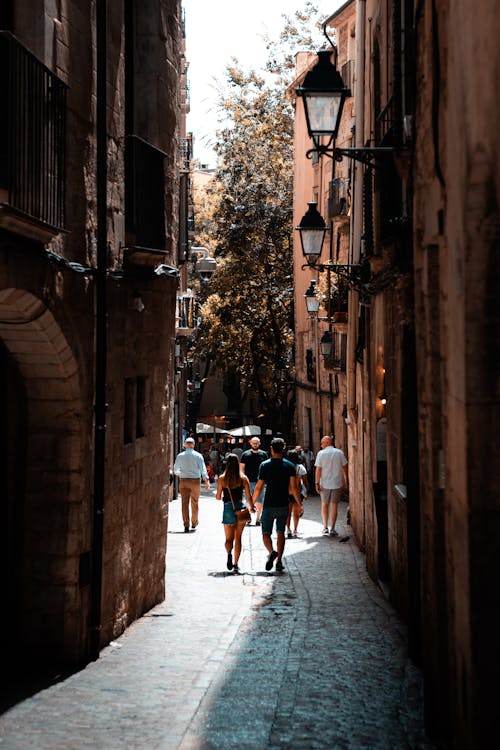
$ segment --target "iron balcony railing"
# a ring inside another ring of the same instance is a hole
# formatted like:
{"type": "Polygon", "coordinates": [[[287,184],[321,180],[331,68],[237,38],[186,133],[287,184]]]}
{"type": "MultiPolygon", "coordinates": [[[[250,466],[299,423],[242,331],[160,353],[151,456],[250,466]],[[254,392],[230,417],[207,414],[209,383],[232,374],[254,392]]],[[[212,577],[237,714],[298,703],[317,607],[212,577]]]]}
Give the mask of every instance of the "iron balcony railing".
{"type": "Polygon", "coordinates": [[[180,166],[181,170],[185,171],[189,171],[190,167],[191,153],[191,138],[180,138],[179,145],[179,150],[180,166]]]}
{"type": "Polygon", "coordinates": [[[346,345],[347,341],[347,336],[345,333],[334,331],[332,339],[332,352],[324,358],[324,364],[326,369],[328,369],[342,372],[346,372],[347,356],[347,349],[346,345]]]}
{"type": "Polygon", "coordinates": [[[188,292],[177,296],[176,325],[177,332],[179,333],[179,329],[186,329],[191,330],[197,328],[199,324],[199,321],[197,316],[198,308],[198,304],[196,296],[188,292]]]}
{"type": "Polygon", "coordinates": [[[5,107],[0,118],[0,203],[7,203],[13,210],[55,228],[63,229],[65,225],[66,104],[67,86],[15,38],[10,32],[0,30],[0,91],[5,107]]]}
{"type": "Polygon", "coordinates": [[[376,115],[375,126],[375,140],[377,145],[385,143],[390,134],[393,133],[395,122],[395,109],[393,96],[391,97],[384,108],[376,115]]]}
{"type": "Polygon", "coordinates": [[[330,218],[343,215],[347,215],[349,210],[349,180],[347,179],[335,178],[330,181],[328,196],[328,214],[330,218]]]}
{"type": "Polygon", "coordinates": [[[355,60],[350,60],[343,65],[342,64],[341,72],[341,76],[345,86],[351,89],[351,95],[354,95],[355,68],[355,60]]]}

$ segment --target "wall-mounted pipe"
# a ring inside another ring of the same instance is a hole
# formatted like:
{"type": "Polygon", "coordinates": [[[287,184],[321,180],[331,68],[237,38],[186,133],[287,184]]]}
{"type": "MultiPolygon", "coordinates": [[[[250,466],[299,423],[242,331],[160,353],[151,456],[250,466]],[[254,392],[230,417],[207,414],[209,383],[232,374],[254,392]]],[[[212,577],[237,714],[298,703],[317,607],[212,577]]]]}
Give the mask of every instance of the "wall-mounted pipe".
{"type": "Polygon", "coordinates": [[[96,0],[96,188],[97,232],[97,269],[95,275],[95,368],[94,421],[94,464],[92,518],[91,592],[89,648],[90,658],[95,661],[99,656],[101,642],[101,611],[102,579],[105,473],[106,407],[107,339],[107,296],[106,292],[107,260],[107,97],[106,93],[107,49],[107,0],[96,0]]]}

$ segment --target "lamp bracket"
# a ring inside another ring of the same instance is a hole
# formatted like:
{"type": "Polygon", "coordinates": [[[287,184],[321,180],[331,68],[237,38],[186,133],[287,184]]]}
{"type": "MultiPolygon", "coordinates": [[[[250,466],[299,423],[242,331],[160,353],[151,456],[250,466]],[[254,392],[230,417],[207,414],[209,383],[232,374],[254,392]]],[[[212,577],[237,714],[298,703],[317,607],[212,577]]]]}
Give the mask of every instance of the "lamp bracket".
{"type": "Polygon", "coordinates": [[[316,270],[320,272],[330,271],[336,274],[340,277],[346,280],[350,287],[357,290],[362,294],[366,293],[370,294],[370,283],[372,276],[369,263],[365,260],[364,262],[355,264],[338,264],[329,262],[323,263],[308,263],[303,265],[302,270],[307,268],[316,270]]]}
{"type": "Polygon", "coordinates": [[[386,156],[393,153],[393,147],[367,147],[357,148],[353,147],[345,148],[337,148],[331,145],[332,141],[331,139],[326,145],[315,143],[314,147],[310,149],[306,152],[306,157],[310,159],[315,155],[322,156],[326,156],[337,161],[341,161],[344,157],[349,158],[362,163],[371,168],[380,168],[380,164],[378,160],[380,156],[386,156]]]}

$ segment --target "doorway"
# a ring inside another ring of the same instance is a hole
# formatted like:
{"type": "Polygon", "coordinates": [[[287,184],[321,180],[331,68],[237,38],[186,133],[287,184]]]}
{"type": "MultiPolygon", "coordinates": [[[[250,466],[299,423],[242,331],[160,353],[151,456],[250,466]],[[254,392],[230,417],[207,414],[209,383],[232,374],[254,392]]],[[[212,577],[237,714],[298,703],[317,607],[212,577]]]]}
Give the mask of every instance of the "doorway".
{"type": "Polygon", "coordinates": [[[0,618],[0,632],[3,663],[8,663],[8,654],[18,651],[19,646],[23,590],[23,541],[26,463],[27,425],[27,404],[26,391],[23,379],[14,360],[0,340],[0,423],[2,427],[0,435],[0,583],[5,605],[6,616],[0,618]]]}

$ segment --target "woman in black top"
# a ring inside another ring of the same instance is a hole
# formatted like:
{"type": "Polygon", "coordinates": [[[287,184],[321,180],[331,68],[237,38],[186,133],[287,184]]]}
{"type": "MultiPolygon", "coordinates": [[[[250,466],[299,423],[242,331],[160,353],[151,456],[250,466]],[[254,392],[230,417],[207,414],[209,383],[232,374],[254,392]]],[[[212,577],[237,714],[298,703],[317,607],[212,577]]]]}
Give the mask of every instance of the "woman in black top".
{"type": "Polygon", "coordinates": [[[239,573],[238,563],[241,552],[241,539],[243,530],[246,524],[246,520],[239,520],[234,512],[245,507],[242,495],[246,497],[250,510],[254,513],[255,507],[252,500],[248,478],[241,472],[239,460],[236,455],[230,454],[227,458],[225,472],[219,476],[216,494],[216,499],[224,501],[223,517],[222,521],[224,525],[225,537],[225,547],[227,554],[227,569],[239,573]],[[234,543],[234,563],[232,555],[234,543]]]}

